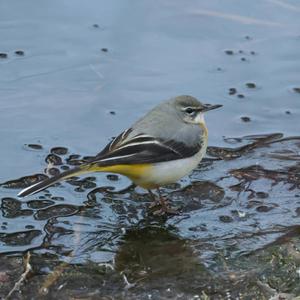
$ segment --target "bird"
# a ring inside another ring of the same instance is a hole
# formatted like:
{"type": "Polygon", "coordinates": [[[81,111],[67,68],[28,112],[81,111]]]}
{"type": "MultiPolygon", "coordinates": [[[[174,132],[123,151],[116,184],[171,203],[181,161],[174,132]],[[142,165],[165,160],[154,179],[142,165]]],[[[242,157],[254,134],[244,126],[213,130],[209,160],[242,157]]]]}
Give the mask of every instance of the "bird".
{"type": "Polygon", "coordinates": [[[148,190],[154,201],[152,205],[161,207],[157,211],[162,214],[173,212],[168,203],[161,195],[159,188],[177,181],[195,169],[205,155],[208,143],[208,130],[205,123],[204,114],[208,111],[221,107],[222,105],[204,104],[193,96],[187,95],[180,95],[164,101],[156,106],[131,126],[113,139],[104,147],[102,151],[88,161],[74,168],[34,184],[24,189],[17,196],[23,197],[37,193],[60,181],[76,176],[93,172],[104,172],[120,174],[126,176],[136,185],[148,190]],[[157,190],[159,196],[158,200],[152,190],[157,190]]]}

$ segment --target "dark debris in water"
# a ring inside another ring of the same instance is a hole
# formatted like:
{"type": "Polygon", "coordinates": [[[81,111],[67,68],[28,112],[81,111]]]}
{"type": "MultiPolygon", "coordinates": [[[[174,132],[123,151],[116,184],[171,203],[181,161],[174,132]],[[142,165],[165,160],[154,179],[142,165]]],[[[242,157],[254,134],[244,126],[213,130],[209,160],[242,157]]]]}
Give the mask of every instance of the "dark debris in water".
{"type": "Polygon", "coordinates": [[[24,56],[25,54],[26,53],[22,50],[16,50],[15,53],[17,56],[24,56]]]}
{"type": "Polygon", "coordinates": [[[41,150],[43,149],[42,145],[38,144],[26,144],[24,145],[25,149],[36,150],[41,150]]]}
{"type": "Polygon", "coordinates": [[[247,88],[251,89],[255,89],[256,88],[256,84],[251,82],[249,82],[245,84],[247,88]]]}
{"type": "MultiPolygon", "coordinates": [[[[269,142],[276,141],[283,137],[283,135],[279,133],[274,133],[276,134],[264,135],[257,135],[247,136],[242,139],[248,141],[248,140],[252,141],[252,142],[240,147],[235,148],[217,147],[208,147],[207,153],[211,156],[214,157],[221,159],[232,159],[240,157],[246,154],[250,151],[254,149],[262,147],[267,145],[269,142]]],[[[242,140],[238,138],[239,139],[233,138],[235,139],[229,138],[225,138],[225,141],[230,141],[231,144],[233,142],[231,141],[237,142],[241,142],[242,140]]]]}

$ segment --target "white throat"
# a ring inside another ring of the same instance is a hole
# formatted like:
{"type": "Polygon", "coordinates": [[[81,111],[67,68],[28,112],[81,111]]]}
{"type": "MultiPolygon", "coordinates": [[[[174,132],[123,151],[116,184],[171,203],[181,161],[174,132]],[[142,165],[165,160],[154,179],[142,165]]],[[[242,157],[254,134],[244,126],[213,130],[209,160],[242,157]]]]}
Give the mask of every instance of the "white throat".
{"type": "Polygon", "coordinates": [[[195,123],[198,124],[205,124],[204,113],[200,112],[196,117],[195,119],[195,123]]]}

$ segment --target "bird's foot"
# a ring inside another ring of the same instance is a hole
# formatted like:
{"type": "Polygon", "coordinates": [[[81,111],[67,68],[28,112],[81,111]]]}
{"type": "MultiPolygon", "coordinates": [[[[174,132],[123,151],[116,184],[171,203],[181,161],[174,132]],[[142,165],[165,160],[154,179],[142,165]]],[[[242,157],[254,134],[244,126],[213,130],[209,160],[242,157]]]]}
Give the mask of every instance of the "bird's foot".
{"type": "Polygon", "coordinates": [[[159,216],[168,215],[178,215],[179,213],[180,212],[176,209],[171,207],[169,200],[166,199],[162,197],[159,198],[159,199],[150,204],[149,208],[151,209],[154,208],[158,208],[153,211],[153,215],[159,216]]]}

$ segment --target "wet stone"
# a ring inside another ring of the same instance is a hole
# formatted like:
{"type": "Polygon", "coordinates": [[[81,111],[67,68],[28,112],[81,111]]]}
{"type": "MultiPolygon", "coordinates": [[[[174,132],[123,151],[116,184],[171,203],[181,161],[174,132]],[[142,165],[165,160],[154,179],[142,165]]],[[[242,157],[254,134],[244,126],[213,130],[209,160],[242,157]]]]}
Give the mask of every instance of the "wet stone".
{"type": "Polygon", "coordinates": [[[4,283],[9,281],[10,280],[10,276],[5,272],[0,272],[0,283],[4,283]]]}
{"type": "Polygon", "coordinates": [[[91,161],[95,159],[95,156],[84,156],[82,159],[82,160],[87,162],[91,161]]]}
{"type": "Polygon", "coordinates": [[[26,209],[21,209],[22,203],[22,202],[16,199],[12,198],[3,198],[1,202],[1,208],[3,216],[7,218],[16,218],[22,216],[28,216],[33,214],[32,210],[26,209]]]}
{"type": "Polygon", "coordinates": [[[294,87],[293,90],[294,92],[299,93],[300,93],[300,87],[294,87]]]}
{"type": "Polygon", "coordinates": [[[95,28],[99,28],[99,25],[97,24],[93,24],[94,29],[95,28]]]}
{"type": "Polygon", "coordinates": [[[64,165],[60,167],[61,169],[61,170],[65,171],[70,169],[70,167],[66,165],[64,165]]]}
{"type": "Polygon", "coordinates": [[[46,160],[45,158],[46,163],[53,165],[62,165],[62,159],[58,156],[54,154],[49,154],[46,158],[46,160]]]}
{"type": "Polygon", "coordinates": [[[229,90],[228,94],[231,95],[235,95],[237,92],[238,91],[234,88],[229,88],[229,90]]]}
{"type": "Polygon", "coordinates": [[[194,211],[202,208],[203,206],[203,205],[199,199],[195,197],[186,203],[184,203],[183,207],[183,211],[185,212],[194,211]]]}
{"type": "Polygon", "coordinates": [[[71,205],[65,205],[61,204],[59,205],[51,206],[51,207],[44,209],[40,210],[34,215],[36,220],[44,220],[55,217],[69,216],[75,214],[77,211],[78,213],[78,207],[71,205]]]}
{"type": "Polygon", "coordinates": [[[269,194],[266,192],[256,192],[256,197],[261,198],[259,199],[264,199],[269,197],[269,194]]]}
{"type": "Polygon", "coordinates": [[[287,111],[284,112],[289,115],[291,114],[291,112],[287,110],[287,111]]]}
{"type": "Polygon", "coordinates": [[[227,223],[233,222],[233,218],[231,216],[221,215],[223,216],[219,216],[219,220],[222,222],[227,223]]]}
{"type": "Polygon", "coordinates": [[[1,184],[2,187],[13,189],[18,189],[25,188],[40,181],[44,180],[48,178],[49,177],[44,174],[36,174],[34,175],[22,177],[19,179],[8,181],[1,184]]]}
{"type": "Polygon", "coordinates": [[[83,162],[80,159],[81,156],[76,154],[71,154],[66,160],[67,164],[70,165],[74,166],[75,165],[79,165],[83,162]]]}
{"type": "Polygon", "coordinates": [[[119,179],[118,175],[114,174],[109,174],[106,176],[108,180],[113,181],[118,181],[119,179]]]}
{"type": "Polygon", "coordinates": [[[84,189],[92,189],[90,188],[95,188],[97,186],[96,183],[92,182],[95,180],[94,177],[91,177],[91,179],[88,177],[81,180],[74,180],[72,179],[68,180],[68,183],[74,186],[77,186],[79,189],[83,189],[79,191],[84,191],[84,189]]]}
{"type": "Polygon", "coordinates": [[[101,51],[104,52],[108,52],[108,49],[106,48],[102,48],[101,51]]]}
{"type": "Polygon", "coordinates": [[[296,216],[299,217],[300,215],[300,207],[297,207],[295,210],[296,216]]]}
{"type": "Polygon", "coordinates": [[[9,56],[5,53],[0,53],[0,59],[4,59],[8,57],[9,56]]]}
{"type": "Polygon", "coordinates": [[[250,117],[244,116],[240,118],[242,119],[241,120],[244,122],[250,122],[251,121],[250,117]]]}
{"type": "Polygon", "coordinates": [[[56,176],[60,174],[60,170],[56,168],[53,167],[53,168],[46,169],[47,174],[51,175],[52,176],[56,176]]]}
{"type": "Polygon", "coordinates": [[[254,83],[248,82],[250,83],[247,83],[245,84],[247,88],[253,89],[256,88],[256,84],[254,83]]]}
{"type": "Polygon", "coordinates": [[[77,154],[72,154],[66,159],[68,160],[79,159],[81,156],[77,154]]]}
{"type": "Polygon", "coordinates": [[[68,149],[64,147],[55,147],[50,150],[50,151],[52,154],[61,155],[66,155],[68,153],[68,149]]]}
{"type": "Polygon", "coordinates": [[[11,198],[3,198],[2,201],[1,207],[3,216],[9,218],[15,218],[21,216],[31,215],[33,211],[29,210],[22,210],[21,208],[21,204],[18,200],[11,198]]]}
{"type": "Polygon", "coordinates": [[[0,241],[1,241],[8,245],[13,246],[17,246],[30,245],[33,239],[41,235],[41,231],[39,230],[28,230],[30,231],[26,231],[11,233],[6,234],[4,233],[0,233],[0,241]]]}
{"type": "Polygon", "coordinates": [[[22,202],[19,200],[12,198],[8,197],[6,198],[2,198],[1,203],[1,207],[2,209],[15,210],[20,210],[22,205],[22,202]]]}
{"type": "Polygon", "coordinates": [[[55,201],[51,200],[30,200],[32,201],[28,201],[27,204],[28,207],[34,209],[38,209],[45,208],[47,207],[55,204],[55,201]]]}
{"type": "Polygon", "coordinates": [[[243,57],[242,56],[241,61],[246,61],[246,59],[247,58],[243,57]]]}
{"type": "Polygon", "coordinates": [[[213,182],[205,181],[199,181],[197,182],[193,182],[193,184],[185,189],[184,191],[189,193],[192,197],[197,197],[200,199],[209,199],[215,202],[220,202],[223,198],[225,194],[224,190],[213,182]]]}
{"type": "Polygon", "coordinates": [[[111,115],[115,115],[117,113],[115,111],[111,111],[109,112],[111,115]]]}
{"type": "Polygon", "coordinates": [[[240,98],[244,98],[246,97],[242,94],[238,94],[237,97],[240,98]]]}
{"type": "Polygon", "coordinates": [[[256,211],[261,212],[267,212],[273,209],[274,207],[263,205],[259,206],[256,208],[256,211]]]}

